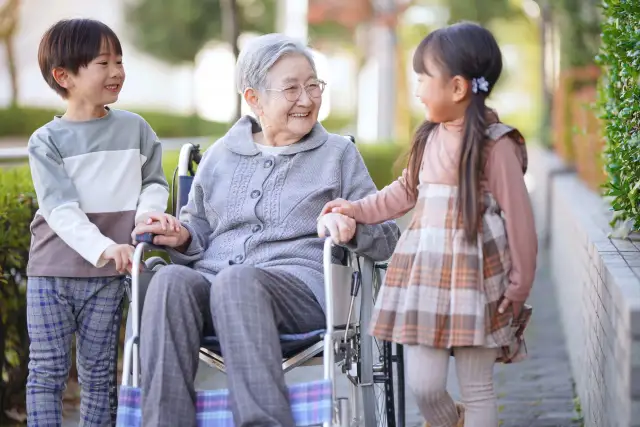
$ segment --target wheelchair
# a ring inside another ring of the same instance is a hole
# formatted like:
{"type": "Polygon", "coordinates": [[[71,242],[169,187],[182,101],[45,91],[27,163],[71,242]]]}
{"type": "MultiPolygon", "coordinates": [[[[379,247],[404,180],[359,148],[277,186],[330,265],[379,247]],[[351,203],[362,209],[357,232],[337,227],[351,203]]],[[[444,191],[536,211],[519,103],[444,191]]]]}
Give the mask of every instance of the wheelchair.
{"type": "MultiPolygon", "coordinates": [[[[290,385],[290,394],[308,391],[322,383],[326,393],[324,402],[308,400],[303,405],[314,414],[325,413],[320,418],[298,417],[293,409],[296,425],[387,427],[405,427],[405,413],[404,357],[402,345],[379,341],[367,333],[374,303],[386,271],[386,263],[377,263],[344,249],[345,256],[340,264],[332,263],[333,242],[328,237],[324,243],[324,267],[326,302],[326,325],[324,329],[296,335],[280,335],[284,372],[314,365],[323,365],[323,377],[319,383],[290,385]],[[336,390],[336,375],[346,376],[347,392],[336,390]]],[[[125,401],[128,408],[118,410],[118,426],[130,427],[136,424],[120,421],[128,416],[126,411],[138,411],[130,405],[131,399],[139,399],[139,395],[123,397],[123,393],[140,393],[138,388],[140,374],[139,343],[141,309],[147,285],[153,273],[168,263],[160,256],[148,256],[149,252],[162,250],[151,243],[153,236],[142,236],[135,250],[130,285],[127,290],[130,302],[128,319],[131,333],[125,344],[120,405],[125,401]]],[[[171,206],[176,215],[187,202],[189,193],[201,156],[200,146],[189,143],[181,147],[179,163],[174,171],[171,187],[171,206]]],[[[199,354],[200,359],[206,366],[225,372],[224,359],[216,336],[203,338],[199,354]]],[[[199,426],[234,425],[227,418],[227,424],[201,422],[199,414],[199,426]]],[[[213,391],[219,397],[227,391],[213,391]]],[[[354,137],[346,137],[354,143],[354,137]]]]}

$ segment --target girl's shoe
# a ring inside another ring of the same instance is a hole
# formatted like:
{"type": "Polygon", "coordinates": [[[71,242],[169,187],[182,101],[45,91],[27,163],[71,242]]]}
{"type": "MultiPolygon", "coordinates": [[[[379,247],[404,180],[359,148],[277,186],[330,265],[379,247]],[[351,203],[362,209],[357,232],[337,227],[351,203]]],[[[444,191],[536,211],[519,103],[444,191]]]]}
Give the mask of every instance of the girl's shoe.
{"type": "MultiPolygon", "coordinates": [[[[465,419],[464,412],[465,412],[463,404],[459,402],[455,403],[458,413],[458,421],[456,425],[456,427],[464,427],[464,417],[465,419]]],[[[425,422],[424,427],[431,427],[431,425],[429,422],[425,422]]]]}

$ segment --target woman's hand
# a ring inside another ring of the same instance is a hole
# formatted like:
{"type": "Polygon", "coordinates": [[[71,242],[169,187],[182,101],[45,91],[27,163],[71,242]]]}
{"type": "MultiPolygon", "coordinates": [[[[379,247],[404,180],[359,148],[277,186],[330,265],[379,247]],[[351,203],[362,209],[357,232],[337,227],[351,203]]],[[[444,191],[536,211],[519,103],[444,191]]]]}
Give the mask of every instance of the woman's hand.
{"type": "Polygon", "coordinates": [[[354,219],[339,213],[328,213],[323,215],[318,219],[317,226],[318,235],[322,238],[327,237],[327,231],[335,244],[344,244],[352,240],[356,231],[356,223],[354,219]]]}
{"type": "Polygon", "coordinates": [[[347,200],[339,198],[325,204],[321,212],[321,216],[330,213],[337,213],[353,218],[355,217],[355,210],[353,204],[347,200]]]}
{"type": "Polygon", "coordinates": [[[174,217],[165,213],[152,216],[149,216],[146,222],[137,224],[131,235],[133,243],[136,244],[136,236],[145,233],[151,233],[155,235],[153,244],[160,246],[165,246],[173,248],[179,248],[187,244],[191,237],[189,231],[174,217]]]}

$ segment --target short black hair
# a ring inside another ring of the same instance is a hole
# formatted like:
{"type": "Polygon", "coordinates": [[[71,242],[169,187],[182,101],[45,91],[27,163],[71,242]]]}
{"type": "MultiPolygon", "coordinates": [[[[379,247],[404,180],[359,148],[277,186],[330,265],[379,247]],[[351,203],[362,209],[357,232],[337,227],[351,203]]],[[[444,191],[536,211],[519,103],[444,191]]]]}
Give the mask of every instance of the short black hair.
{"type": "Polygon", "coordinates": [[[100,21],[89,19],[66,19],[57,22],[46,31],[41,40],[38,52],[38,60],[42,75],[48,85],[64,98],[68,96],[68,91],[57,83],[52,74],[53,69],[60,67],[65,69],[73,74],[77,74],[80,67],[85,67],[93,60],[101,54],[101,50],[106,42],[114,50],[117,55],[122,55],[122,49],[119,39],[112,29],[100,21]]]}

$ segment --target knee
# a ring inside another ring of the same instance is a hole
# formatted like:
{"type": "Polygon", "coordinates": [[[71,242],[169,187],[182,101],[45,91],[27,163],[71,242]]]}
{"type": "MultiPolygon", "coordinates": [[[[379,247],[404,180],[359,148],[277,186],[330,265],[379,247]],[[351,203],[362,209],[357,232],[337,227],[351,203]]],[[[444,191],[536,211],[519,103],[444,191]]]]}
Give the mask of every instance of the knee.
{"type": "Polygon", "coordinates": [[[428,404],[434,404],[441,401],[447,397],[446,386],[444,386],[438,381],[432,381],[420,375],[409,375],[407,378],[407,384],[412,393],[418,401],[427,403],[428,404]]]}
{"type": "Polygon", "coordinates": [[[71,363],[66,361],[59,360],[55,363],[37,363],[31,360],[29,364],[29,370],[27,380],[27,387],[33,389],[37,388],[50,390],[56,392],[62,392],[66,384],[71,363]]]}
{"type": "Polygon", "coordinates": [[[243,300],[261,294],[262,286],[259,281],[258,271],[255,267],[247,265],[235,265],[224,269],[218,274],[212,284],[211,291],[211,297],[212,305],[216,300],[224,303],[228,303],[238,298],[243,300]]]}
{"type": "Polygon", "coordinates": [[[144,300],[144,308],[151,307],[155,308],[151,310],[143,309],[143,318],[153,313],[158,314],[162,307],[166,307],[166,310],[177,310],[184,305],[177,302],[192,298],[196,288],[190,284],[193,272],[189,267],[178,265],[169,265],[162,268],[155,273],[150,281],[144,300]],[[166,304],[162,302],[173,302],[166,304]]]}
{"type": "Polygon", "coordinates": [[[472,405],[483,402],[495,400],[496,396],[493,384],[493,382],[489,379],[481,381],[461,381],[460,388],[460,392],[462,400],[466,405],[472,405]]]}

